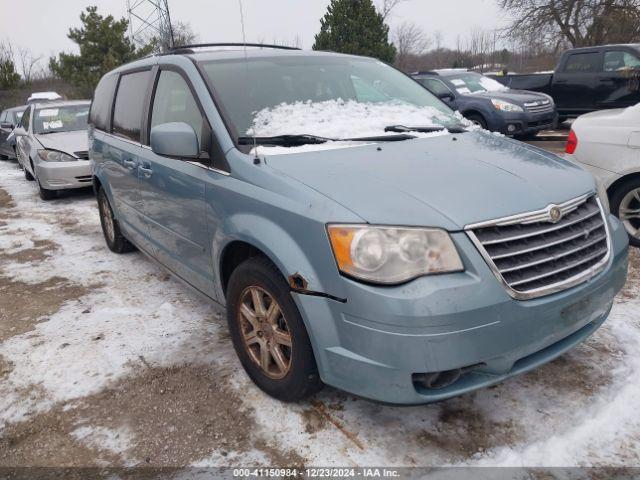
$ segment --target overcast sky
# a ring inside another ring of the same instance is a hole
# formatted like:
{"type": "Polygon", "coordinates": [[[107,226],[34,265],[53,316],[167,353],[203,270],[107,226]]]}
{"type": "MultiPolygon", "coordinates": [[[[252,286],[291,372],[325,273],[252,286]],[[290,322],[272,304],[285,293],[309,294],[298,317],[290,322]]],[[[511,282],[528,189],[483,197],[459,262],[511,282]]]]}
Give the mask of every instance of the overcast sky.
{"type": "MultiPolygon", "coordinates": [[[[0,39],[10,39],[15,47],[27,47],[37,55],[52,56],[61,51],[75,51],[75,45],[66,37],[69,27],[80,25],[79,14],[86,6],[97,5],[100,13],[113,15],[118,18],[127,16],[126,0],[29,0],[6,3],[0,17],[0,39]]],[[[247,41],[261,41],[265,42],[282,41],[292,43],[298,38],[304,48],[311,48],[320,25],[319,21],[326,11],[329,0],[243,0],[246,26],[247,41]]],[[[492,29],[503,23],[495,0],[408,0],[397,7],[389,21],[392,27],[405,21],[414,22],[430,35],[439,30],[442,34],[445,46],[454,46],[457,35],[466,36],[472,28],[492,29]]],[[[189,23],[201,42],[242,41],[238,0],[169,0],[172,19],[189,23]]]]}

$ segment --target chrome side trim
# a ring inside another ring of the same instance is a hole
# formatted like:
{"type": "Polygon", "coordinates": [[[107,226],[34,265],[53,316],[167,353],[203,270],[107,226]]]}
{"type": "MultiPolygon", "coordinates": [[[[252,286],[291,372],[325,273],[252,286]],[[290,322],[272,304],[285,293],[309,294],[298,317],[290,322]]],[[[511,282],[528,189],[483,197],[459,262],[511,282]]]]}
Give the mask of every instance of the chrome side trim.
{"type": "Polygon", "coordinates": [[[216,167],[207,166],[199,162],[195,161],[188,161],[184,162],[190,164],[204,169],[210,171],[220,174],[224,176],[231,176],[230,172],[215,168],[216,167]]]}
{"type": "MultiPolygon", "coordinates": [[[[518,223],[518,219],[525,219],[537,217],[544,212],[548,212],[549,208],[539,211],[522,214],[466,226],[464,230],[491,270],[498,281],[513,299],[525,301],[563,291],[585,282],[594,277],[602,271],[610,261],[612,248],[610,230],[608,220],[600,199],[596,196],[596,201],[602,217],[606,233],[607,247],[607,253],[601,261],[584,271],[565,280],[536,289],[525,292],[520,292],[512,288],[505,280],[488,252],[472,230],[486,227],[507,225],[518,223]]],[[[583,203],[594,194],[588,194],[560,205],[558,207],[583,203]]]]}

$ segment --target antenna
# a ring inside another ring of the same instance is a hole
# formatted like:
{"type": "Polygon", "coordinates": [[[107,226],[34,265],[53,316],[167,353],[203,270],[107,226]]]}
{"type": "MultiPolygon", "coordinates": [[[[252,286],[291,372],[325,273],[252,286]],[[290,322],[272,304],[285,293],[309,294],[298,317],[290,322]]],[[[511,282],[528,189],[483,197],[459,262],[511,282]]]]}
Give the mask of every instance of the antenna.
{"type": "MultiPolygon", "coordinates": [[[[248,86],[250,79],[246,37],[244,17],[242,0],[238,0],[240,12],[240,16],[242,32],[243,42],[243,47],[245,63],[245,67],[247,82],[248,86]]],[[[255,157],[254,158],[254,164],[259,164],[260,161],[257,150],[257,135],[254,123],[251,127],[252,134],[253,138],[253,149],[255,157]]],[[[249,113],[251,110],[250,97],[247,93],[246,97],[247,99],[247,106],[249,113]]]]}
{"type": "Polygon", "coordinates": [[[174,44],[173,30],[169,11],[168,0],[126,0],[127,9],[129,24],[129,38],[131,43],[139,47],[146,45],[155,37],[159,39],[161,52],[166,52],[173,48],[174,44]]]}

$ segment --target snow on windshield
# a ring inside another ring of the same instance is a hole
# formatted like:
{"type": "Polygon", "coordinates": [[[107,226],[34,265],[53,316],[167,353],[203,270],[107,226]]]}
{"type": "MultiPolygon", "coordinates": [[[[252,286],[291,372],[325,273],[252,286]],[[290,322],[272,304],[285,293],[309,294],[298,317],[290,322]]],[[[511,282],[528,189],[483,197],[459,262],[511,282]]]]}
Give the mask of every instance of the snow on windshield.
{"type": "MultiPolygon", "coordinates": [[[[259,111],[255,114],[252,127],[246,133],[250,136],[254,135],[262,137],[305,134],[335,139],[339,139],[391,135],[397,135],[397,132],[384,132],[385,126],[400,125],[408,127],[426,127],[459,124],[473,129],[472,124],[457,112],[448,113],[431,106],[421,107],[401,102],[365,103],[338,99],[319,102],[298,102],[291,104],[285,103],[259,111]]],[[[288,153],[350,147],[360,145],[359,143],[337,141],[316,145],[307,145],[299,147],[259,147],[258,151],[265,154],[288,153]]],[[[445,135],[449,133],[445,130],[441,132],[427,133],[408,132],[411,136],[422,137],[445,135]]]]}
{"type": "Polygon", "coordinates": [[[449,125],[462,122],[461,118],[430,106],[422,107],[399,102],[377,103],[362,103],[350,100],[344,101],[339,99],[319,102],[298,102],[291,104],[285,103],[259,111],[254,117],[253,126],[247,131],[247,135],[268,136],[306,134],[330,138],[347,138],[385,135],[385,126],[400,125],[411,127],[423,127],[449,125]]]}
{"type": "Polygon", "coordinates": [[[509,88],[503,85],[497,81],[488,77],[482,76],[480,80],[480,84],[486,91],[491,92],[503,92],[509,90],[509,88]]]}

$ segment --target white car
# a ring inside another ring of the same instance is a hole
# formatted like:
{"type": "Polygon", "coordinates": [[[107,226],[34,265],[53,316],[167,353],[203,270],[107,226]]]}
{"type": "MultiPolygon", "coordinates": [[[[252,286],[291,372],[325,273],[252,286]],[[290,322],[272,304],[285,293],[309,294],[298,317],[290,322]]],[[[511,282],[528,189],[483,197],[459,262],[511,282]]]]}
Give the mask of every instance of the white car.
{"type": "Polygon", "coordinates": [[[44,92],[35,92],[31,94],[27,100],[27,104],[38,102],[51,101],[61,100],[64,98],[56,92],[50,91],[44,92]]]}
{"type": "Polygon", "coordinates": [[[631,244],[640,248],[640,103],[638,105],[624,109],[607,110],[590,113],[579,117],[573,124],[567,143],[566,151],[569,159],[579,162],[594,174],[600,183],[601,190],[606,190],[612,213],[622,221],[629,235],[631,244]]]}
{"type": "Polygon", "coordinates": [[[43,200],[50,200],[57,197],[58,191],[92,186],[91,164],[88,155],[87,122],[91,101],[85,100],[55,102],[37,103],[31,104],[25,111],[19,124],[13,132],[16,138],[16,151],[19,164],[23,167],[26,180],[37,182],[40,196],[43,200]]]}

